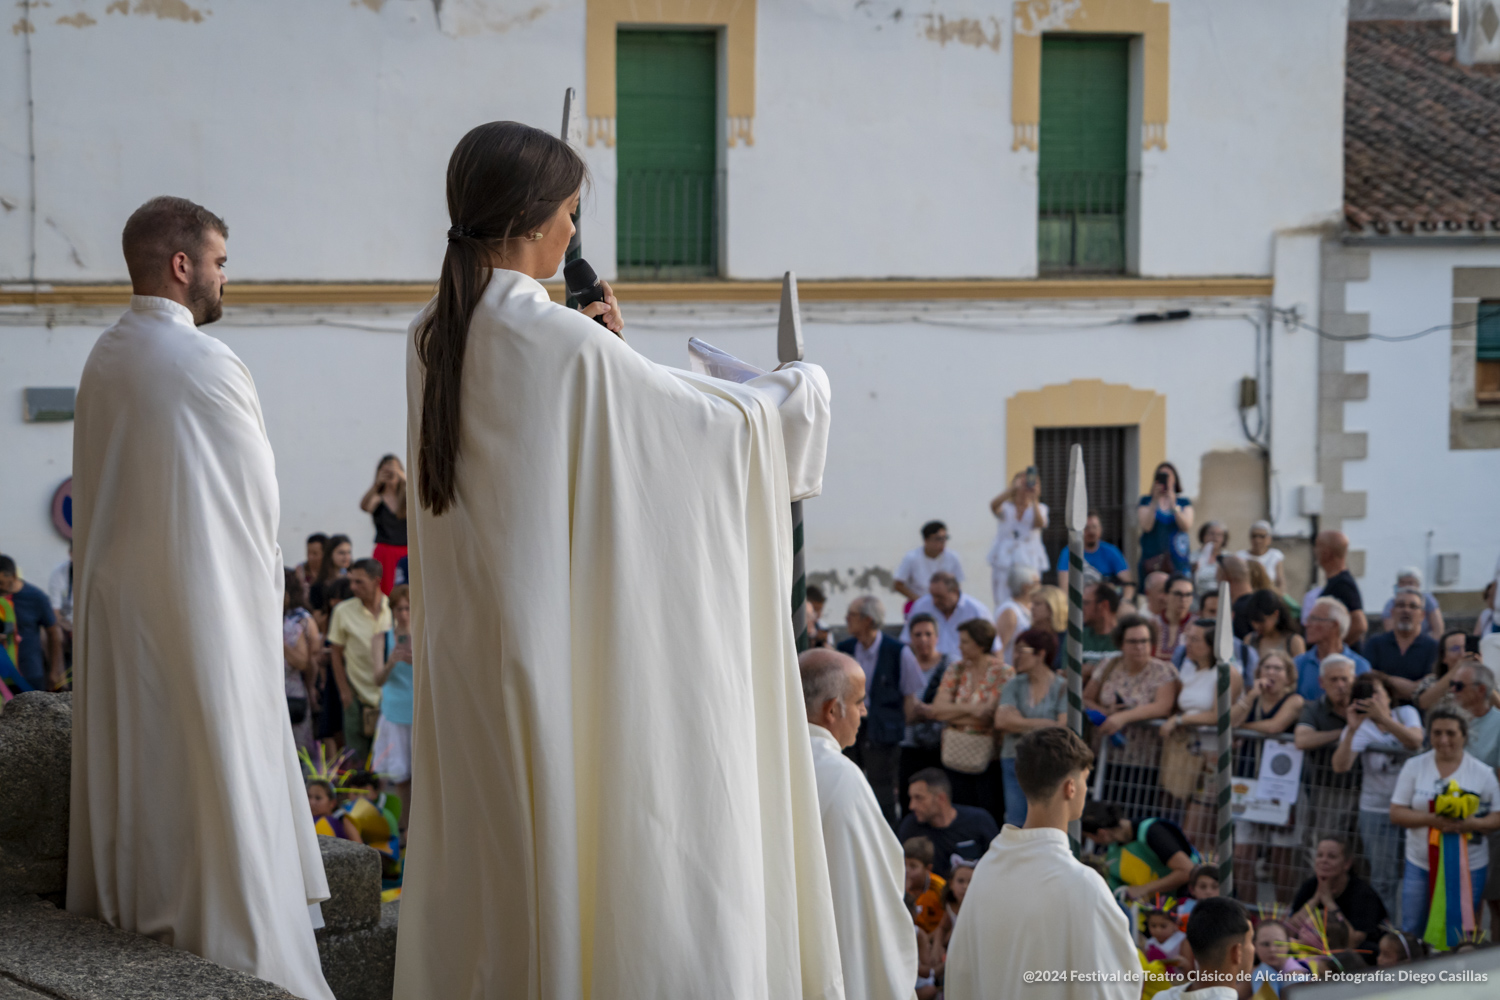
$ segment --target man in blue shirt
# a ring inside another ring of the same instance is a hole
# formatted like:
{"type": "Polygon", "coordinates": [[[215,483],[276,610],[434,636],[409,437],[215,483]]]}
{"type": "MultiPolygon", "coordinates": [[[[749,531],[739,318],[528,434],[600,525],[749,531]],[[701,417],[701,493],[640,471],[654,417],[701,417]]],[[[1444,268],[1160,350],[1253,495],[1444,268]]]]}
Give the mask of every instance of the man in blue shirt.
{"type": "Polygon", "coordinates": [[[1439,653],[1437,639],[1420,633],[1426,616],[1425,597],[1419,589],[1401,588],[1396,594],[1391,613],[1392,629],[1365,640],[1364,651],[1373,669],[1384,674],[1397,695],[1406,699],[1411,698],[1418,681],[1432,672],[1439,653]]]}
{"type": "MultiPolygon", "coordinates": [[[[1083,533],[1085,569],[1085,576],[1112,582],[1124,583],[1133,582],[1133,574],[1121,550],[1111,543],[1102,540],[1102,524],[1097,511],[1089,511],[1083,533]]],[[[1064,545],[1057,566],[1058,586],[1066,592],[1069,568],[1069,547],[1064,545]]],[[[1086,579],[1085,584],[1094,581],[1086,579]]]]}
{"type": "Polygon", "coordinates": [[[13,603],[19,640],[17,668],[27,683],[37,690],[51,690],[61,686],[63,679],[62,632],[57,623],[48,593],[19,579],[15,562],[8,556],[0,555],[0,592],[9,595],[13,603]],[[47,655],[44,660],[42,636],[45,630],[47,655]]]}
{"type": "Polygon", "coordinates": [[[1372,670],[1369,661],[1354,651],[1343,641],[1350,624],[1350,616],[1347,608],[1337,598],[1323,597],[1316,601],[1304,623],[1308,650],[1295,660],[1298,672],[1297,690],[1308,703],[1316,701],[1323,693],[1319,680],[1321,661],[1329,656],[1341,653],[1355,663],[1355,676],[1372,670]]]}

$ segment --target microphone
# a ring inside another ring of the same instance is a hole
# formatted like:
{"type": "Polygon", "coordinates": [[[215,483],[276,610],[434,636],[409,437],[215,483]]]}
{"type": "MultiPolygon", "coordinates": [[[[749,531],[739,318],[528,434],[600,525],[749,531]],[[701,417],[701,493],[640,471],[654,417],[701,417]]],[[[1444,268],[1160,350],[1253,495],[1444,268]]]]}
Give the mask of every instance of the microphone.
{"type": "MultiPolygon", "coordinates": [[[[568,291],[576,300],[580,308],[591,303],[604,300],[605,292],[597,275],[588,262],[580,257],[568,262],[564,268],[565,283],[568,291]]],[[[593,318],[602,325],[605,325],[604,315],[593,318]]]]}

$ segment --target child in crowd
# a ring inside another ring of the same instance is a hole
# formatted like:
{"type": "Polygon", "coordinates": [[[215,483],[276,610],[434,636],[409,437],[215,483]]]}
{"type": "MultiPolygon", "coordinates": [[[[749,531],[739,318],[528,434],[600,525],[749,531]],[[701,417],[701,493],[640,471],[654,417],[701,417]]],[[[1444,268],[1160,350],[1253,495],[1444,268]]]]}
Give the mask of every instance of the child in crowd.
{"type": "Polygon", "coordinates": [[[954,854],[948,883],[941,895],[941,901],[944,913],[939,932],[942,947],[946,950],[949,944],[963,900],[968,888],[977,861],[963,858],[954,854]]]}
{"type": "Polygon", "coordinates": [[[1157,994],[1158,1000],[1239,1000],[1250,995],[1250,978],[1257,956],[1250,919],[1244,907],[1237,901],[1229,898],[1209,897],[1198,901],[1188,921],[1186,938],[1197,958],[1197,975],[1165,992],[1157,994]]]}
{"type": "Polygon", "coordinates": [[[1184,922],[1189,917],[1197,903],[1203,899],[1220,897],[1220,884],[1217,865],[1211,864],[1200,864],[1192,870],[1187,884],[1188,896],[1178,907],[1177,912],[1184,922]]]}
{"type": "Polygon", "coordinates": [[[359,833],[361,842],[376,849],[382,856],[383,876],[388,879],[396,879],[400,873],[400,857],[397,819],[393,809],[394,797],[380,791],[378,778],[367,770],[355,770],[343,779],[344,811],[359,833]]]}
{"type": "Polygon", "coordinates": [[[346,839],[359,843],[363,842],[358,829],[338,803],[332,783],[322,778],[314,778],[306,782],[309,805],[315,821],[315,831],[321,835],[346,839]]]}
{"type": "Polygon", "coordinates": [[[1387,924],[1379,941],[1376,966],[1381,968],[1408,963],[1427,957],[1427,945],[1422,939],[1414,935],[1409,935],[1387,924]]]}
{"type": "Polygon", "coordinates": [[[1145,943],[1145,954],[1148,961],[1161,961],[1169,966],[1183,966],[1182,949],[1186,939],[1185,933],[1179,929],[1175,918],[1166,905],[1159,905],[1146,910],[1145,917],[1147,939],[1145,943]]]}
{"type": "Polygon", "coordinates": [[[1358,953],[1350,948],[1350,926],[1342,916],[1335,913],[1328,917],[1324,930],[1324,944],[1326,954],[1309,957],[1309,963],[1316,974],[1323,975],[1332,972],[1351,972],[1369,967],[1358,953]]]}
{"type": "Polygon", "coordinates": [[[1290,956],[1290,935],[1285,925],[1279,921],[1267,919],[1261,921],[1256,930],[1254,940],[1257,963],[1254,970],[1251,986],[1255,995],[1263,995],[1262,990],[1269,991],[1271,996],[1279,997],[1285,984],[1306,979],[1309,975],[1305,966],[1290,956]]]}
{"type": "Polygon", "coordinates": [[[911,837],[903,843],[906,877],[906,899],[915,924],[927,935],[931,935],[940,927],[943,917],[942,894],[946,885],[946,881],[932,873],[934,850],[931,840],[926,837],[911,837]]]}

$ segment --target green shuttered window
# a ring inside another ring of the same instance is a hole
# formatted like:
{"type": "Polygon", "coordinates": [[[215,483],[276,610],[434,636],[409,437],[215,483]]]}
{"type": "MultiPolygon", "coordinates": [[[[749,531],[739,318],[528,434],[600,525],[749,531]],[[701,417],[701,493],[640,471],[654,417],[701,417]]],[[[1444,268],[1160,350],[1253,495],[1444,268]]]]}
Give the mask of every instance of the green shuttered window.
{"type": "Polygon", "coordinates": [[[1477,359],[1481,361],[1500,361],[1500,302],[1481,302],[1478,306],[1477,341],[1477,359]]]}
{"type": "Polygon", "coordinates": [[[1041,117],[1039,133],[1039,265],[1043,271],[1121,272],[1125,266],[1129,60],[1128,38],[1076,36],[1044,36],[1042,43],[1041,86],[1041,117]]]}
{"type": "Polygon", "coordinates": [[[620,31],[617,35],[617,251],[620,276],[638,279],[713,276],[718,273],[719,220],[719,174],[717,168],[717,35],[711,31],[620,31]]]}

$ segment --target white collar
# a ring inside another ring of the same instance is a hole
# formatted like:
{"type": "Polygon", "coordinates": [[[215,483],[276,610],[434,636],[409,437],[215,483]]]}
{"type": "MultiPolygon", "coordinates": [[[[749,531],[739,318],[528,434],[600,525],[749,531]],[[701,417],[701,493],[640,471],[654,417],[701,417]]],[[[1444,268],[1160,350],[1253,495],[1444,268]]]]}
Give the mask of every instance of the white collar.
{"type": "Polygon", "coordinates": [[[193,314],[187,307],[173,300],[163,297],[133,294],[130,303],[131,310],[138,312],[165,312],[191,326],[196,326],[193,314]]]}
{"type": "Polygon", "coordinates": [[[1006,824],[1001,831],[1001,836],[1007,843],[1054,841],[1071,851],[1067,832],[1053,827],[1023,828],[1010,824],[1006,824]]]}

